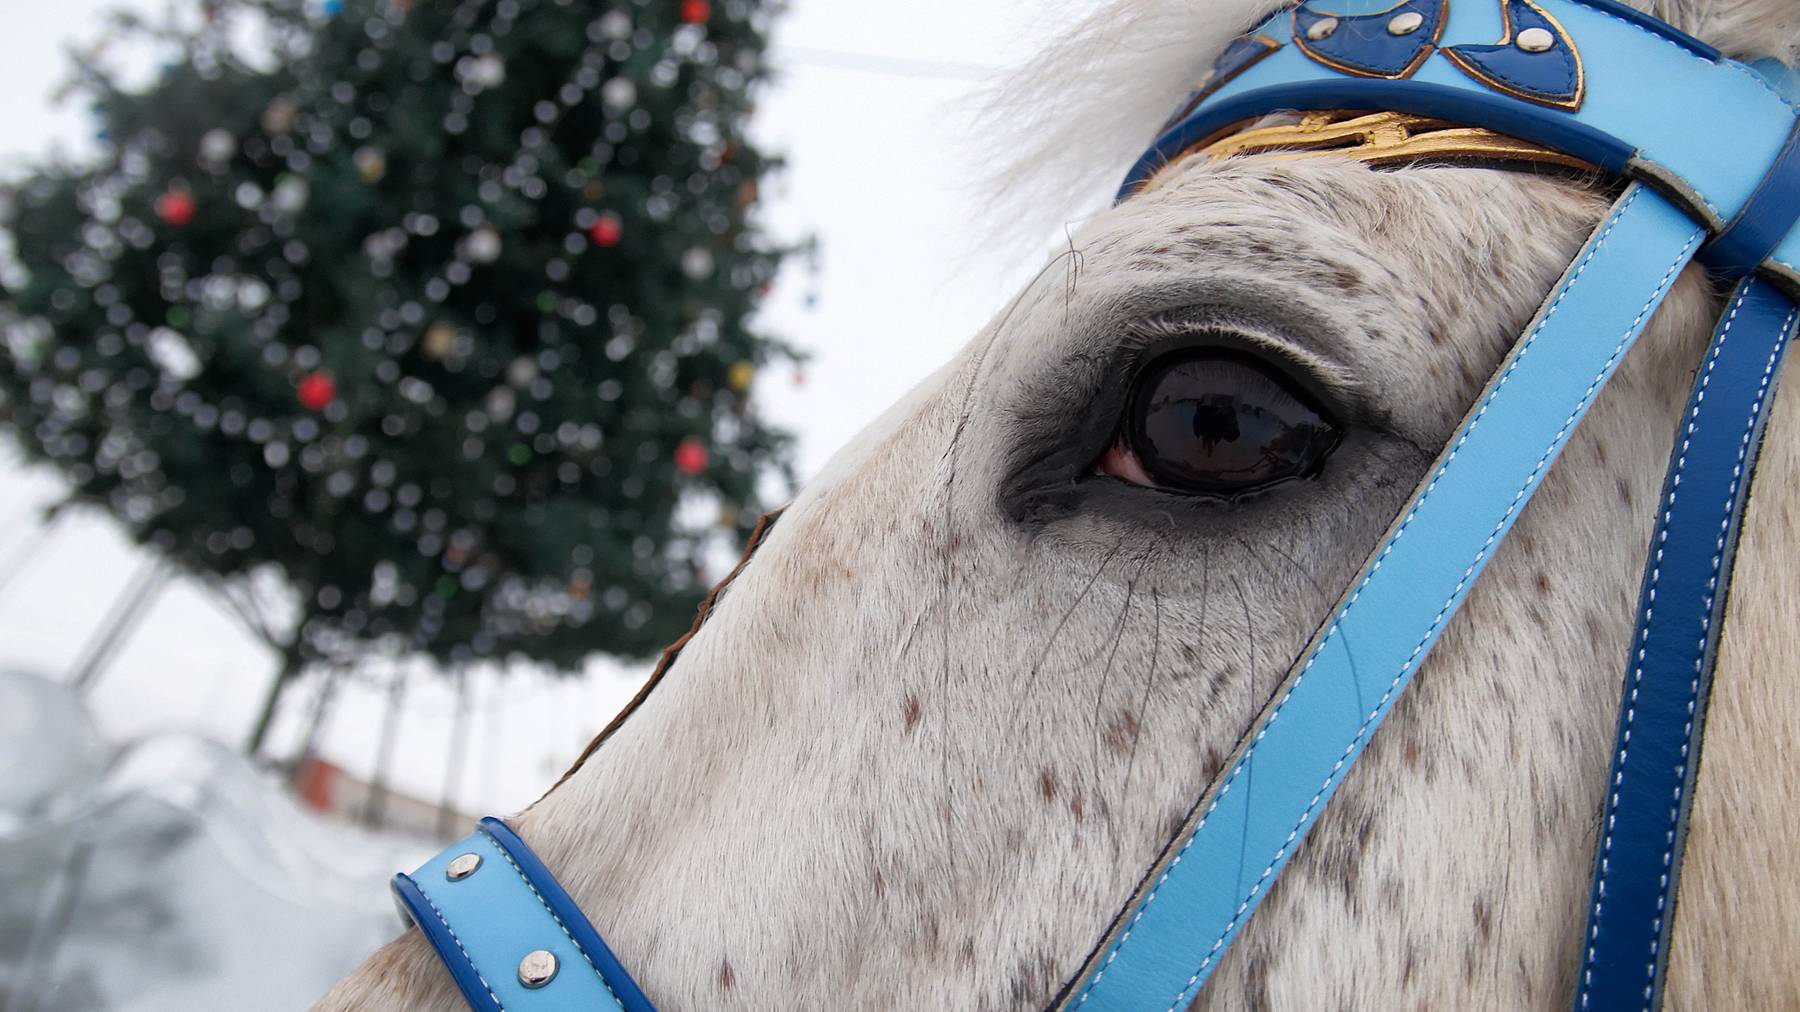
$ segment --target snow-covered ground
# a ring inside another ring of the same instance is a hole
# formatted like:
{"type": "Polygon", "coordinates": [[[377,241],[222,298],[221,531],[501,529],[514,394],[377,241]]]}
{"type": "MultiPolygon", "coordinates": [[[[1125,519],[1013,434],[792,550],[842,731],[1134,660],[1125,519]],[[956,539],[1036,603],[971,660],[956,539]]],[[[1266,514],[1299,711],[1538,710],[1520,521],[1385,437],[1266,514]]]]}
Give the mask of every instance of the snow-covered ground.
{"type": "Polygon", "coordinates": [[[74,693],[56,683],[10,671],[0,674],[0,825],[0,1007],[12,1012],[69,1012],[88,1010],[302,1009],[377,946],[397,934],[401,926],[384,886],[393,869],[414,867],[435,845],[321,822],[299,808],[234,751],[200,736],[163,734],[115,748],[104,742],[74,693]]]}

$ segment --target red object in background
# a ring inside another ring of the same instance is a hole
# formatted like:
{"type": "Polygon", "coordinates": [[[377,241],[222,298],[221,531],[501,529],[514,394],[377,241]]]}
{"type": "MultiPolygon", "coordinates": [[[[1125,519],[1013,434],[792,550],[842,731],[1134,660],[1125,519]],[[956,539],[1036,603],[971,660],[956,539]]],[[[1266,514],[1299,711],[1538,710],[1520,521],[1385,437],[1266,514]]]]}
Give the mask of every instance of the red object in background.
{"type": "Polygon", "coordinates": [[[690,438],[682,441],[675,450],[674,463],[678,470],[687,475],[697,475],[705,470],[709,462],[709,454],[705,446],[696,439],[690,438]]]}
{"type": "Polygon", "coordinates": [[[299,798],[309,807],[316,811],[329,813],[337,810],[336,790],[341,771],[335,766],[316,757],[307,759],[294,772],[294,789],[299,798]]]}
{"type": "Polygon", "coordinates": [[[297,386],[297,398],[302,406],[313,411],[322,411],[334,401],[336,392],[334,379],[327,373],[315,372],[302,377],[297,386]]]}
{"type": "Polygon", "coordinates": [[[598,246],[608,248],[618,245],[622,238],[622,223],[617,216],[609,213],[600,216],[589,229],[590,238],[598,246]]]}
{"type": "Polygon", "coordinates": [[[680,10],[680,15],[683,21],[689,23],[703,23],[710,20],[711,8],[708,0],[683,0],[680,10]]]}
{"type": "Polygon", "coordinates": [[[170,190],[159,196],[155,201],[154,208],[158,216],[167,223],[178,227],[188,225],[193,219],[196,212],[196,204],[194,198],[184,190],[170,190]]]}

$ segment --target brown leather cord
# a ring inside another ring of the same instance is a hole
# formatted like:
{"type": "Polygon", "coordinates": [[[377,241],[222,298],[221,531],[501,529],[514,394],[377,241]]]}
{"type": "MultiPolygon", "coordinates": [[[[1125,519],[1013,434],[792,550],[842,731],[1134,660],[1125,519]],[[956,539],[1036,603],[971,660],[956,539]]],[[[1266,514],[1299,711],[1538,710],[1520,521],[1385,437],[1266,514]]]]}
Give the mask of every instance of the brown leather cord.
{"type": "Polygon", "coordinates": [[[599,748],[645,701],[674,663],[683,649],[699,631],[726,589],[748,565],[754,553],[766,538],[782,511],[777,509],[762,514],[751,534],[742,557],[734,569],[712,588],[701,604],[688,631],[664,650],[654,670],[636,695],[599,733],[587,746],[562,777],[533,804],[540,802],[574,775],[599,748]]]}

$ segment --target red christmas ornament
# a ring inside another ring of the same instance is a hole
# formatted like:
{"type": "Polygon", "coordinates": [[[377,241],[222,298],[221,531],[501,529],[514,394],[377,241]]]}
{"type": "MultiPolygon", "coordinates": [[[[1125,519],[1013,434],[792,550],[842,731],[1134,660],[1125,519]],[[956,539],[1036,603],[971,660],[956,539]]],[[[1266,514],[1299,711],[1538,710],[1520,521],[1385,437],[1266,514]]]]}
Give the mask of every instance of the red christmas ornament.
{"type": "Polygon", "coordinates": [[[688,476],[698,475],[705,470],[709,462],[709,454],[705,446],[696,439],[690,438],[682,441],[677,447],[674,454],[674,463],[677,469],[688,476]]]}
{"type": "Polygon", "coordinates": [[[189,224],[194,218],[196,211],[196,204],[192,195],[183,190],[170,190],[157,197],[154,206],[157,215],[168,224],[179,227],[189,224]]]}
{"type": "Polygon", "coordinates": [[[692,24],[703,23],[710,20],[711,8],[708,0],[683,0],[680,9],[680,16],[683,21],[692,24]]]}
{"type": "Polygon", "coordinates": [[[322,372],[312,372],[301,378],[297,386],[297,399],[302,406],[311,411],[322,411],[334,401],[336,392],[335,383],[330,374],[322,372]]]}
{"type": "Polygon", "coordinates": [[[589,235],[595,245],[605,248],[610,248],[618,245],[622,238],[622,223],[616,215],[608,213],[600,216],[589,229],[589,235]]]}

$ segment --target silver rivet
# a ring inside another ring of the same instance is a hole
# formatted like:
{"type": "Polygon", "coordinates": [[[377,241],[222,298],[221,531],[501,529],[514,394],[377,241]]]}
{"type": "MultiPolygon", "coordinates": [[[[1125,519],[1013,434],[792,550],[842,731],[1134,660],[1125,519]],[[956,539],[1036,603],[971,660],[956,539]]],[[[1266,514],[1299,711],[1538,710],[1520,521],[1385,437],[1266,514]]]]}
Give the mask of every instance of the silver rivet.
{"type": "Polygon", "coordinates": [[[536,989],[545,986],[556,976],[559,966],[555,955],[546,950],[535,950],[526,954],[521,960],[518,967],[518,978],[521,984],[529,989],[536,989]]]}
{"type": "Polygon", "coordinates": [[[1420,13],[1408,11],[1397,15],[1390,20],[1387,26],[1387,30],[1391,35],[1400,36],[1408,35],[1420,29],[1424,23],[1424,17],[1420,13]]]}
{"type": "Polygon", "coordinates": [[[1306,31],[1307,37],[1313,41],[1321,41],[1331,36],[1336,30],[1339,24],[1338,18],[1327,17],[1319,20],[1310,25],[1306,31]]]}
{"type": "Polygon", "coordinates": [[[1532,53],[1546,52],[1555,46],[1555,37],[1551,31],[1541,27],[1532,27],[1520,32],[1516,40],[1516,44],[1521,50],[1532,53]]]}
{"type": "Polygon", "coordinates": [[[448,881],[454,882],[462,880],[475,872],[482,863],[482,857],[474,853],[464,853],[455,858],[447,865],[445,874],[448,881]]]}

